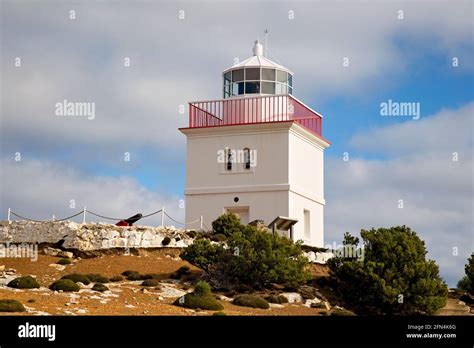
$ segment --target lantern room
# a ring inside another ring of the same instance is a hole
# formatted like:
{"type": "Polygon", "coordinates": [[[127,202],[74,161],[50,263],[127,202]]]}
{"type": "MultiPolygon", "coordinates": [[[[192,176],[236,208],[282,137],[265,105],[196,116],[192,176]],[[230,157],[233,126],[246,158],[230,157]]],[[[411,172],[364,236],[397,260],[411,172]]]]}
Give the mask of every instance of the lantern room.
{"type": "Polygon", "coordinates": [[[257,39],[253,48],[253,56],[227,69],[223,73],[223,98],[230,98],[244,96],[269,95],[293,95],[293,73],[288,69],[283,66],[272,61],[263,55],[263,47],[257,39]]]}

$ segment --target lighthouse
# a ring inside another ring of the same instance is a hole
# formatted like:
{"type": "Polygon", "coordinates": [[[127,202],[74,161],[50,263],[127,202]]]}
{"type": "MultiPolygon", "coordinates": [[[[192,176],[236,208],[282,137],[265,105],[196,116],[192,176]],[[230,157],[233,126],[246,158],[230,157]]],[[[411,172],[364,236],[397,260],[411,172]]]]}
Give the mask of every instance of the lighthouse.
{"type": "Polygon", "coordinates": [[[268,225],[278,217],[286,217],[296,222],[289,237],[295,241],[301,240],[307,245],[323,247],[324,243],[324,151],[330,143],[322,137],[322,116],[294,96],[292,71],[264,56],[262,45],[256,40],[251,57],[223,71],[222,78],[222,99],[189,102],[189,126],[180,129],[187,139],[185,201],[186,228],[196,228],[196,222],[202,218],[205,226],[210,226],[215,219],[225,212],[236,213],[244,224],[261,219],[268,225]]]}

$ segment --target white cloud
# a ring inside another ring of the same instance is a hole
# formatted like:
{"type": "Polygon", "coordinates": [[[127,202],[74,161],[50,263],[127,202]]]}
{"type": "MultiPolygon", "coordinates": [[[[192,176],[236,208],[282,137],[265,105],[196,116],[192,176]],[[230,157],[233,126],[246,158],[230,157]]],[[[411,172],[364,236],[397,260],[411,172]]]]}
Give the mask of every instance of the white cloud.
{"type": "MultiPolygon", "coordinates": [[[[137,213],[147,214],[158,210],[165,205],[166,212],[177,221],[183,221],[184,215],[184,210],[180,204],[182,197],[171,195],[166,195],[146,189],[132,178],[128,177],[91,176],[57,164],[45,162],[24,160],[17,162],[3,159],[1,163],[2,171],[0,179],[2,193],[0,203],[3,216],[9,207],[16,213],[31,219],[40,220],[50,219],[54,213],[57,218],[70,216],[87,206],[87,210],[93,211],[101,215],[111,217],[126,218],[137,213]],[[70,208],[70,200],[75,200],[75,208],[70,208]]],[[[157,225],[161,223],[160,214],[142,220],[137,224],[150,225],[157,225]]],[[[89,214],[86,221],[100,221],[113,223],[117,222],[96,218],[89,214]]],[[[180,226],[171,222],[167,219],[164,224],[180,226]]],[[[80,223],[82,216],[72,219],[80,223]]]]}
{"type": "Polygon", "coordinates": [[[414,229],[427,244],[429,256],[437,261],[443,275],[452,287],[463,273],[463,265],[474,248],[473,223],[473,180],[474,174],[472,120],[474,104],[472,103],[455,110],[444,110],[433,116],[417,121],[410,121],[374,130],[354,136],[351,143],[355,148],[384,154],[388,158],[373,160],[352,157],[347,163],[341,159],[329,158],[326,163],[326,242],[340,240],[345,230],[357,234],[363,229],[401,225],[407,225],[414,229]],[[459,161],[453,161],[452,151],[459,151],[459,161]],[[403,199],[404,209],[398,209],[398,202],[403,199]],[[453,256],[453,248],[458,248],[459,256],[453,256]]]}

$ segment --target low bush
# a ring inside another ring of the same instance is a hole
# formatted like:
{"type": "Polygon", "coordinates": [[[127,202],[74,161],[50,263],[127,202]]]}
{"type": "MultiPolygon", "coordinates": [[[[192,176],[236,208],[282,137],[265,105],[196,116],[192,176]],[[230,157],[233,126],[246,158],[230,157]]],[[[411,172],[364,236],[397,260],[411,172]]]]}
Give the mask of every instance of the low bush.
{"type": "Polygon", "coordinates": [[[59,260],[58,260],[57,264],[62,265],[68,265],[72,263],[71,260],[63,258],[59,260]]]}
{"type": "Polygon", "coordinates": [[[211,295],[211,289],[208,283],[203,281],[199,281],[196,285],[194,290],[193,293],[198,296],[207,296],[211,295]]]}
{"type": "Polygon", "coordinates": [[[168,245],[171,241],[172,240],[168,237],[164,237],[164,239],[162,241],[162,245],[164,246],[168,245]]]}
{"type": "Polygon", "coordinates": [[[93,291],[104,292],[104,291],[108,291],[110,289],[102,283],[96,283],[92,288],[93,291]]]}
{"type": "Polygon", "coordinates": [[[213,316],[226,316],[226,314],[224,312],[221,311],[213,313],[213,316]]]}
{"type": "Polygon", "coordinates": [[[106,277],[99,274],[87,274],[88,279],[92,282],[97,283],[106,283],[110,282],[110,279],[106,277]]]}
{"type": "Polygon", "coordinates": [[[335,309],[330,312],[331,317],[332,316],[352,316],[356,315],[354,313],[344,309],[335,309]]]}
{"type": "Polygon", "coordinates": [[[110,281],[113,282],[119,282],[124,280],[124,277],[120,275],[116,275],[118,276],[114,276],[110,278],[110,281]]]}
{"type": "Polygon", "coordinates": [[[39,288],[40,286],[36,279],[30,276],[23,276],[14,279],[7,284],[8,287],[22,289],[26,289],[39,288]]]}
{"type": "Polygon", "coordinates": [[[170,275],[170,278],[173,279],[180,279],[184,276],[186,276],[190,274],[190,268],[187,266],[183,266],[181,267],[170,275]]]}
{"type": "Polygon", "coordinates": [[[152,286],[158,286],[160,284],[159,280],[155,279],[147,279],[142,282],[141,286],[151,287],[152,286]]]}
{"type": "Polygon", "coordinates": [[[26,310],[23,305],[19,301],[10,299],[1,299],[0,302],[0,312],[25,312],[26,310]]]}
{"type": "Polygon", "coordinates": [[[177,299],[173,304],[182,307],[196,309],[198,308],[204,310],[222,310],[223,308],[222,304],[219,303],[214,297],[209,295],[205,296],[199,296],[193,293],[191,293],[177,299]]]}
{"type": "Polygon", "coordinates": [[[222,234],[226,236],[230,236],[234,233],[239,232],[243,226],[240,221],[240,218],[236,214],[229,212],[221,215],[216,220],[212,222],[213,231],[217,234],[222,234]]]}
{"type": "MultiPolygon", "coordinates": [[[[311,276],[308,270],[309,260],[303,255],[300,242],[295,243],[288,238],[259,230],[255,227],[241,225],[236,233],[234,225],[232,234],[227,234],[227,248],[220,244],[212,244],[208,239],[198,239],[181,253],[181,258],[200,268],[206,272],[210,280],[223,289],[233,289],[240,285],[245,285],[255,288],[266,287],[273,283],[296,287],[306,282],[311,276]]],[[[217,229],[225,228],[218,224],[217,229]]]]}
{"type": "Polygon", "coordinates": [[[210,239],[212,240],[210,241],[219,242],[225,242],[227,240],[227,236],[224,234],[219,233],[217,234],[212,235],[210,239]]]}
{"type": "Polygon", "coordinates": [[[197,283],[193,293],[189,293],[177,299],[173,304],[181,307],[197,309],[208,310],[222,310],[223,307],[212,295],[210,287],[206,282],[201,281],[197,283]]]}
{"type": "Polygon", "coordinates": [[[128,270],[122,273],[123,277],[124,276],[129,280],[133,281],[140,280],[144,280],[142,275],[139,272],[135,271],[128,270]]]}
{"type": "Polygon", "coordinates": [[[59,291],[61,290],[67,292],[76,292],[80,290],[80,287],[73,280],[69,279],[60,279],[58,280],[57,280],[51,284],[50,289],[54,291],[59,291]]]}
{"type": "Polygon", "coordinates": [[[155,279],[159,280],[164,278],[163,274],[146,274],[142,275],[142,280],[153,279],[155,279]]]}
{"type": "Polygon", "coordinates": [[[75,273],[74,273],[63,276],[61,279],[70,280],[74,282],[75,283],[80,282],[86,285],[90,284],[91,282],[87,275],[75,273]]]}
{"type": "Polygon", "coordinates": [[[287,298],[285,296],[279,295],[270,295],[265,297],[265,300],[270,303],[280,304],[287,303],[289,302],[287,298]]]}
{"type": "Polygon", "coordinates": [[[197,236],[197,232],[193,230],[189,230],[191,231],[187,231],[186,234],[189,236],[187,237],[194,238],[197,236]]]}
{"type": "Polygon", "coordinates": [[[250,295],[244,294],[245,295],[240,295],[235,298],[232,302],[234,304],[238,306],[249,307],[253,308],[268,309],[269,307],[269,303],[263,298],[259,296],[254,295],[250,295]]]}

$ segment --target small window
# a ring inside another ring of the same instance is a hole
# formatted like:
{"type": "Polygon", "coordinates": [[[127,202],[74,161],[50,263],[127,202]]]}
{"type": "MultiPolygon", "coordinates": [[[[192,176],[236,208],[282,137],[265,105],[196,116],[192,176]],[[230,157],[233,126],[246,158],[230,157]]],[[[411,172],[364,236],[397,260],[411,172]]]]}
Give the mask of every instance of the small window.
{"type": "Polygon", "coordinates": [[[248,68],[246,69],[245,70],[245,80],[260,80],[260,68],[248,68]]]}
{"type": "Polygon", "coordinates": [[[231,83],[231,72],[228,72],[224,74],[224,84],[226,85],[231,83]]]}
{"type": "Polygon", "coordinates": [[[304,236],[307,240],[310,239],[311,235],[310,215],[310,211],[305,209],[304,210],[304,236]]]}
{"type": "Polygon", "coordinates": [[[277,80],[278,82],[287,83],[288,79],[287,74],[287,72],[279,70],[277,70],[277,80]]]}
{"type": "Polygon", "coordinates": [[[293,88],[289,87],[288,94],[293,95],[293,88]]]}
{"type": "Polygon", "coordinates": [[[235,95],[233,96],[244,94],[244,82],[237,82],[239,83],[234,83],[232,84],[232,88],[231,95],[235,95]]]}
{"type": "Polygon", "coordinates": [[[293,76],[292,75],[288,73],[288,85],[291,87],[293,87],[292,83],[293,79],[293,76]]]}
{"type": "Polygon", "coordinates": [[[227,148],[226,150],[227,154],[226,169],[228,171],[232,171],[233,156],[232,153],[231,149],[227,148]]]}
{"type": "Polygon", "coordinates": [[[262,93],[265,94],[275,94],[275,83],[273,82],[262,82],[262,93]]]}
{"type": "Polygon", "coordinates": [[[275,70],[273,69],[262,68],[262,80],[264,80],[275,81],[275,70]]]}
{"type": "Polygon", "coordinates": [[[232,73],[232,81],[234,82],[243,81],[244,79],[244,69],[240,69],[236,70],[233,70],[232,73]]]}
{"type": "Polygon", "coordinates": [[[286,84],[278,83],[276,85],[276,94],[287,94],[288,92],[288,88],[286,84]]]}
{"type": "Polygon", "coordinates": [[[244,151],[244,167],[246,170],[250,170],[251,166],[250,150],[249,148],[245,148],[244,151]]]}
{"type": "Polygon", "coordinates": [[[245,85],[245,93],[247,94],[251,94],[260,93],[260,83],[258,82],[246,82],[245,85]]]}

